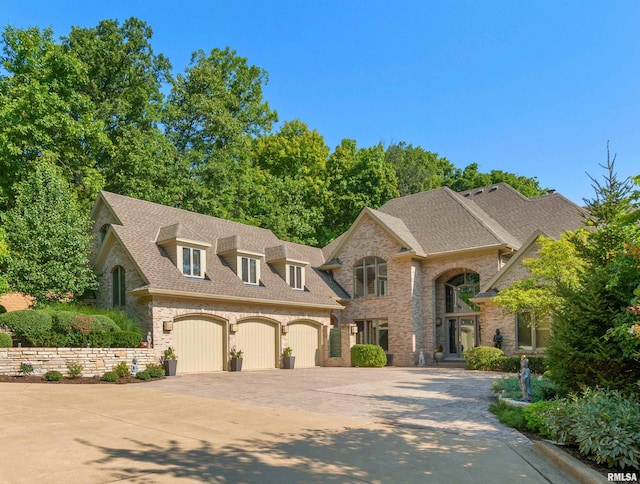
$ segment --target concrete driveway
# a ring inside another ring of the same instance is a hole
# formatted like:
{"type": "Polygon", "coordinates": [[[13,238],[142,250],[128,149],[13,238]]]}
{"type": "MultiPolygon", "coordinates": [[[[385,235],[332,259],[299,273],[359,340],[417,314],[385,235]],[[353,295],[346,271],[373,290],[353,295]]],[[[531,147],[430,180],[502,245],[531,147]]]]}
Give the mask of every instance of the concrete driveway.
{"type": "Polygon", "coordinates": [[[217,483],[268,482],[399,482],[459,482],[526,483],[572,482],[531,450],[531,443],[519,434],[503,427],[486,411],[491,395],[489,384],[496,374],[434,368],[394,368],[372,369],[346,368],[304,369],[180,376],[146,384],[106,385],[0,384],[2,435],[0,442],[0,482],[93,482],[213,482],[217,483]]]}

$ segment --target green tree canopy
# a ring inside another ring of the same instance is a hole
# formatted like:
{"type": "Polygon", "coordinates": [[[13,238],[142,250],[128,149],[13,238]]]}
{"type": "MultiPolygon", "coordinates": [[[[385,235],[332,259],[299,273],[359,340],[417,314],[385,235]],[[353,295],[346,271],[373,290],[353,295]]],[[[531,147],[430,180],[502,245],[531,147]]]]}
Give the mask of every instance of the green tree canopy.
{"type": "Polygon", "coordinates": [[[1,216],[9,249],[4,266],[4,274],[12,289],[31,295],[40,303],[78,297],[95,285],[95,277],[88,259],[92,239],[89,233],[90,223],[87,213],[81,210],[74,193],[60,174],[60,170],[51,163],[41,162],[34,165],[30,173],[15,186],[16,199],[12,208],[1,216]]]}

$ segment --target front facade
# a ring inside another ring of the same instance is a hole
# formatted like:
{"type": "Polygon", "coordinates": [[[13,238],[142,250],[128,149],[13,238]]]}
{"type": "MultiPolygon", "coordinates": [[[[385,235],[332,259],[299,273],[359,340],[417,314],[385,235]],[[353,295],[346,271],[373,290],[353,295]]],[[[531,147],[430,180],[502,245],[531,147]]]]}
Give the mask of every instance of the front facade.
{"type": "Polygon", "coordinates": [[[542,234],[557,237],[564,231],[580,227],[583,210],[556,193],[528,200],[504,183],[460,193],[443,188],[392,200],[378,210],[365,209],[348,231],[322,250],[278,240],[270,231],[108,193],[102,191],[92,213],[97,236],[93,259],[101,281],[98,297],[100,305],[122,307],[145,324],[158,354],[171,345],[179,356],[179,372],[219,371],[228,369],[228,353],[234,347],[245,352],[244,369],[279,368],[283,347],[293,347],[297,367],[327,364],[329,327],[355,328],[355,342],[380,344],[398,366],[411,366],[432,359],[434,349],[440,347],[447,359],[461,358],[463,350],[479,345],[491,345],[496,328],[502,332],[505,353],[542,351],[548,330],[532,327],[524,318],[505,314],[491,302],[497,291],[526,275],[521,263],[524,256],[535,255],[535,239],[542,234]]]}

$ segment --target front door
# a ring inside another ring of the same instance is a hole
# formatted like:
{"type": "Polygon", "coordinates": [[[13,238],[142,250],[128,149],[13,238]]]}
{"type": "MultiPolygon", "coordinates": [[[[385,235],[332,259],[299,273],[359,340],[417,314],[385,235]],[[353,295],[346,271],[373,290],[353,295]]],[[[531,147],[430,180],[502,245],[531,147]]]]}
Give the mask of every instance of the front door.
{"type": "Polygon", "coordinates": [[[459,358],[463,358],[463,352],[467,349],[473,348],[479,344],[478,337],[477,316],[460,316],[462,317],[448,318],[447,339],[447,351],[449,357],[459,358]]]}

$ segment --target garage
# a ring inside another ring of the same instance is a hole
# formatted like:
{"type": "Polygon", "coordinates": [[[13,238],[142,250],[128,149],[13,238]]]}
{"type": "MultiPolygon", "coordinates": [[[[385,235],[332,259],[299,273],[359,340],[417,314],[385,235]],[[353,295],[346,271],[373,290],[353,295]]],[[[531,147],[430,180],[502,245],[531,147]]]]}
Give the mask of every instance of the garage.
{"type": "Polygon", "coordinates": [[[172,332],[173,340],[172,344],[178,357],[177,373],[195,373],[219,371],[223,371],[223,361],[225,353],[224,342],[224,323],[204,318],[190,318],[174,322],[174,328],[172,332]]]}
{"type": "Polygon", "coordinates": [[[277,364],[278,332],[278,324],[269,322],[254,320],[243,321],[238,323],[238,330],[236,336],[236,349],[244,351],[243,364],[243,370],[270,369],[276,368],[277,364]]]}
{"type": "Polygon", "coordinates": [[[320,326],[309,322],[297,322],[288,324],[288,346],[292,348],[293,354],[296,358],[295,362],[295,366],[299,368],[306,367],[320,366],[321,358],[320,350],[321,346],[320,341],[321,334],[320,330],[320,326]]]}

